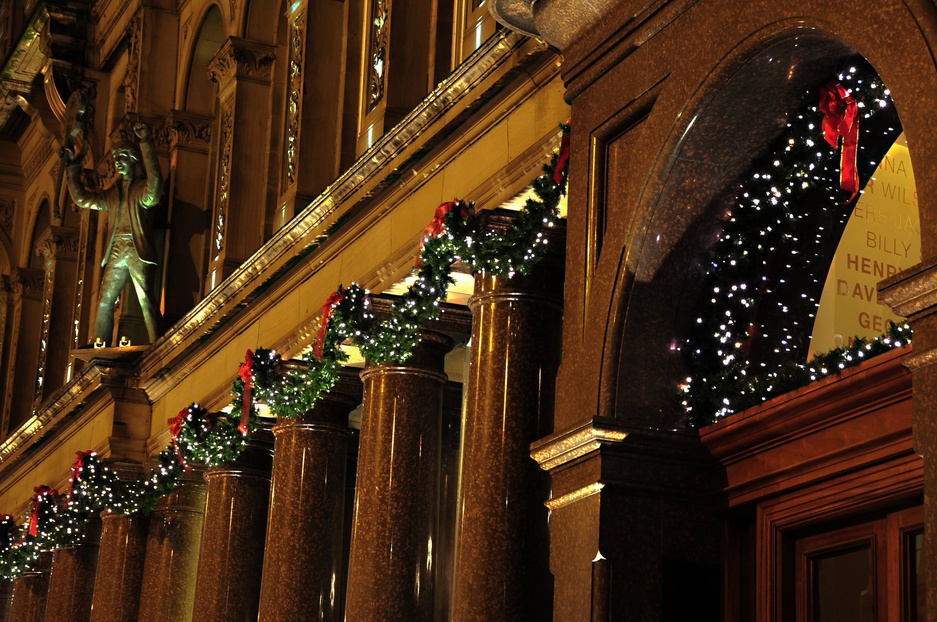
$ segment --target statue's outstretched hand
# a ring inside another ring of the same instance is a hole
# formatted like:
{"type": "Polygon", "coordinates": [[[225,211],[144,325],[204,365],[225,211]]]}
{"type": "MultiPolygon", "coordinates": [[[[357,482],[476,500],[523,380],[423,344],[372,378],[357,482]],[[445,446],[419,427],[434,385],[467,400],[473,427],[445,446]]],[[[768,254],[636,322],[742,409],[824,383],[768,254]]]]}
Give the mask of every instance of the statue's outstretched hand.
{"type": "Polygon", "coordinates": [[[65,166],[69,166],[73,164],[77,161],[77,157],[75,152],[73,148],[69,147],[61,147],[59,154],[62,159],[65,166]]]}
{"type": "Polygon", "coordinates": [[[151,132],[149,126],[142,122],[138,122],[133,126],[133,130],[138,139],[142,141],[147,141],[151,139],[151,132]]]}

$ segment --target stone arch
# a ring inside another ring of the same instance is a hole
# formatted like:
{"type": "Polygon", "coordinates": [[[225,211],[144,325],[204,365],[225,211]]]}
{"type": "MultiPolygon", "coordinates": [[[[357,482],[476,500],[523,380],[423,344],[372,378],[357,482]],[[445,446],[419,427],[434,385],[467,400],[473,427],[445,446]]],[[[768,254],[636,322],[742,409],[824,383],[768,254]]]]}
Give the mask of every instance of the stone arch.
{"type": "MultiPolygon", "coordinates": [[[[768,81],[756,71],[757,65],[784,58],[823,64],[823,60],[857,54],[868,60],[890,88],[914,158],[919,186],[921,231],[935,231],[934,176],[930,169],[937,138],[926,103],[914,94],[937,85],[937,75],[929,45],[914,16],[904,5],[894,1],[896,18],[879,32],[880,26],[834,14],[825,7],[812,18],[792,17],[793,6],[763,3],[739,27],[749,29],[746,37],[727,36],[724,41],[742,41],[733,47],[715,51],[713,67],[704,75],[677,67],[660,88],[649,89],[650,121],[656,114],[668,116],[653,125],[668,127],[666,136],[654,135],[658,151],[642,184],[633,216],[609,234],[614,242],[606,246],[621,251],[602,258],[596,268],[596,277],[606,276],[614,284],[609,293],[611,312],[601,329],[604,346],[600,376],[598,413],[602,414],[641,413],[642,423],[669,428],[679,424],[680,414],[669,407],[682,370],[670,348],[678,321],[672,310],[688,303],[681,298],[687,266],[697,248],[693,247],[703,212],[718,185],[731,179],[732,168],[742,166],[749,156],[735,158],[720,148],[738,141],[751,147],[764,137],[767,126],[750,136],[739,138],[738,129],[751,126],[749,109],[757,109],[764,118],[782,111],[788,94],[785,81],[776,75],[768,81]],[[709,161],[724,161],[721,172],[706,171],[698,155],[710,149],[717,155],[709,161]],[[634,379],[643,368],[657,371],[646,389],[635,390],[634,379]],[[762,90],[746,88],[746,80],[760,79],[762,90]],[[902,37],[889,38],[898,29],[902,37]]],[[[936,252],[931,237],[923,234],[923,257],[936,252]]],[[[697,44],[718,48],[718,44],[684,41],[689,50],[697,44]]]]}
{"type": "Polygon", "coordinates": [[[183,90],[183,108],[188,112],[203,115],[213,115],[216,95],[214,85],[208,77],[208,66],[227,38],[222,11],[217,4],[211,3],[206,8],[201,17],[197,35],[193,38],[189,55],[183,90]]]}

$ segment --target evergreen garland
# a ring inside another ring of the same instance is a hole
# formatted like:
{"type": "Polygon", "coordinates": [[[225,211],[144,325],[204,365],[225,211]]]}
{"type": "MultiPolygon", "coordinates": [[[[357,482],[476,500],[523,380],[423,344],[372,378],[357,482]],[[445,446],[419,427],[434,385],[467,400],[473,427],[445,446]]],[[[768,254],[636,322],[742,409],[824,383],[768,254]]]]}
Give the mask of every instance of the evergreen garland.
{"type": "MultiPolygon", "coordinates": [[[[682,347],[689,375],[679,389],[690,426],[702,426],[862,361],[870,352],[907,343],[911,337],[908,326],[891,327],[888,334],[869,342],[857,338],[851,347],[839,348],[806,362],[811,330],[831,260],[856,201],[839,187],[840,154],[823,139],[818,89],[805,90],[803,107],[791,116],[782,134],[722,203],[717,238],[699,270],[702,283],[702,302],[682,347]]],[[[835,77],[858,100],[860,123],[858,162],[861,184],[865,184],[902,129],[889,94],[875,70],[859,59],[835,77]]]]}
{"type": "Polygon", "coordinates": [[[369,293],[356,284],[340,289],[325,303],[320,352],[291,361],[289,369],[274,350],[249,351],[232,386],[233,407],[230,413],[211,413],[197,404],[190,405],[169,421],[172,442],[158,454],[150,475],[141,481],[123,481],[92,452],[78,452],[65,501],[48,487],[37,487],[30,513],[19,527],[10,516],[0,516],[0,579],[15,579],[33,565],[41,552],[79,543],[89,517],[106,509],[121,514],[148,513],[160,499],[178,486],[183,472],[195,466],[215,467],[238,458],[259,421],[255,404],[264,401],[279,418],[291,418],[308,411],[336,384],[345,354],[339,347],[347,340],[356,343],[365,357],[377,364],[406,361],[416,346],[421,325],[439,315],[438,300],[444,298],[452,281],[452,264],[460,260],[477,271],[487,271],[503,277],[524,274],[547,251],[542,226],[553,226],[561,196],[565,195],[570,127],[563,124],[563,146],[532,184],[536,198],[529,198],[513,225],[504,231],[493,232],[482,228],[471,202],[452,201],[439,207],[425,234],[415,283],[395,303],[389,318],[378,323],[371,310],[369,293]],[[251,383],[246,433],[239,428],[245,403],[246,377],[251,383]]]}

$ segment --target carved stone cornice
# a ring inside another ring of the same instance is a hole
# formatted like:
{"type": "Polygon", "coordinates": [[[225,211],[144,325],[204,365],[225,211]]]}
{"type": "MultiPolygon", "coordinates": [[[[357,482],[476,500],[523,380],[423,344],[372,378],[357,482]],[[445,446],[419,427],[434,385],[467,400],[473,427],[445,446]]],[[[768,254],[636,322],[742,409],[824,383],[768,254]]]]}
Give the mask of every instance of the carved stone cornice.
{"type": "Polygon", "coordinates": [[[236,79],[258,80],[266,82],[270,79],[275,58],[275,47],[251,41],[237,37],[229,37],[210,63],[208,69],[209,78],[223,89],[236,79]]]}
{"type": "Polygon", "coordinates": [[[170,150],[182,147],[194,149],[207,152],[210,146],[212,131],[213,117],[206,115],[201,115],[179,110],[171,110],[164,123],[169,130],[169,146],[170,150]]]}
{"type": "Polygon", "coordinates": [[[72,260],[77,258],[80,245],[80,237],[78,229],[55,226],[50,226],[41,236],[36,247],[36,255],[44,258],[47,263],[51,260],[65,259],[72,260]]]}
{"type": "Polygon", "coordinates": [[[39,269],[17,268],[15,278],[11,281],[12,289],[14,296],[26,298],[32,300],[41,300],[44,294],[45,276],[45,272],[39,269]]]}
{"type": "Polygon", "coordinates": [[[621,443],[629,435],[629,430],[614,420],[596,418],[585,422],[577,428],[552,435],[535,443],[531,447],[531,457],[545,470],[550,470],[597,450],[604,444],[612,444],[621,443]]]}

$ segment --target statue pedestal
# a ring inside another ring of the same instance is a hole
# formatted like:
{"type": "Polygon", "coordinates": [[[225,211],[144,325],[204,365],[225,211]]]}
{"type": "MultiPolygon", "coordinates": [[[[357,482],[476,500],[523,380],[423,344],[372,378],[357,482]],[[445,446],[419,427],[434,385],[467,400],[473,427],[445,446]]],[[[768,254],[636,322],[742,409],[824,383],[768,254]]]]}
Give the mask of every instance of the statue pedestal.
{"type": "Polygon", "coordinates": [[[129,362],[137,358],[150,347],[150,344],[134,345],[123,347],[112,347],[96,348],[89,346],[79,348],[71,350],[71,356],[86,363],[96,359],[101,359],[111,361],[129,362]]]}

